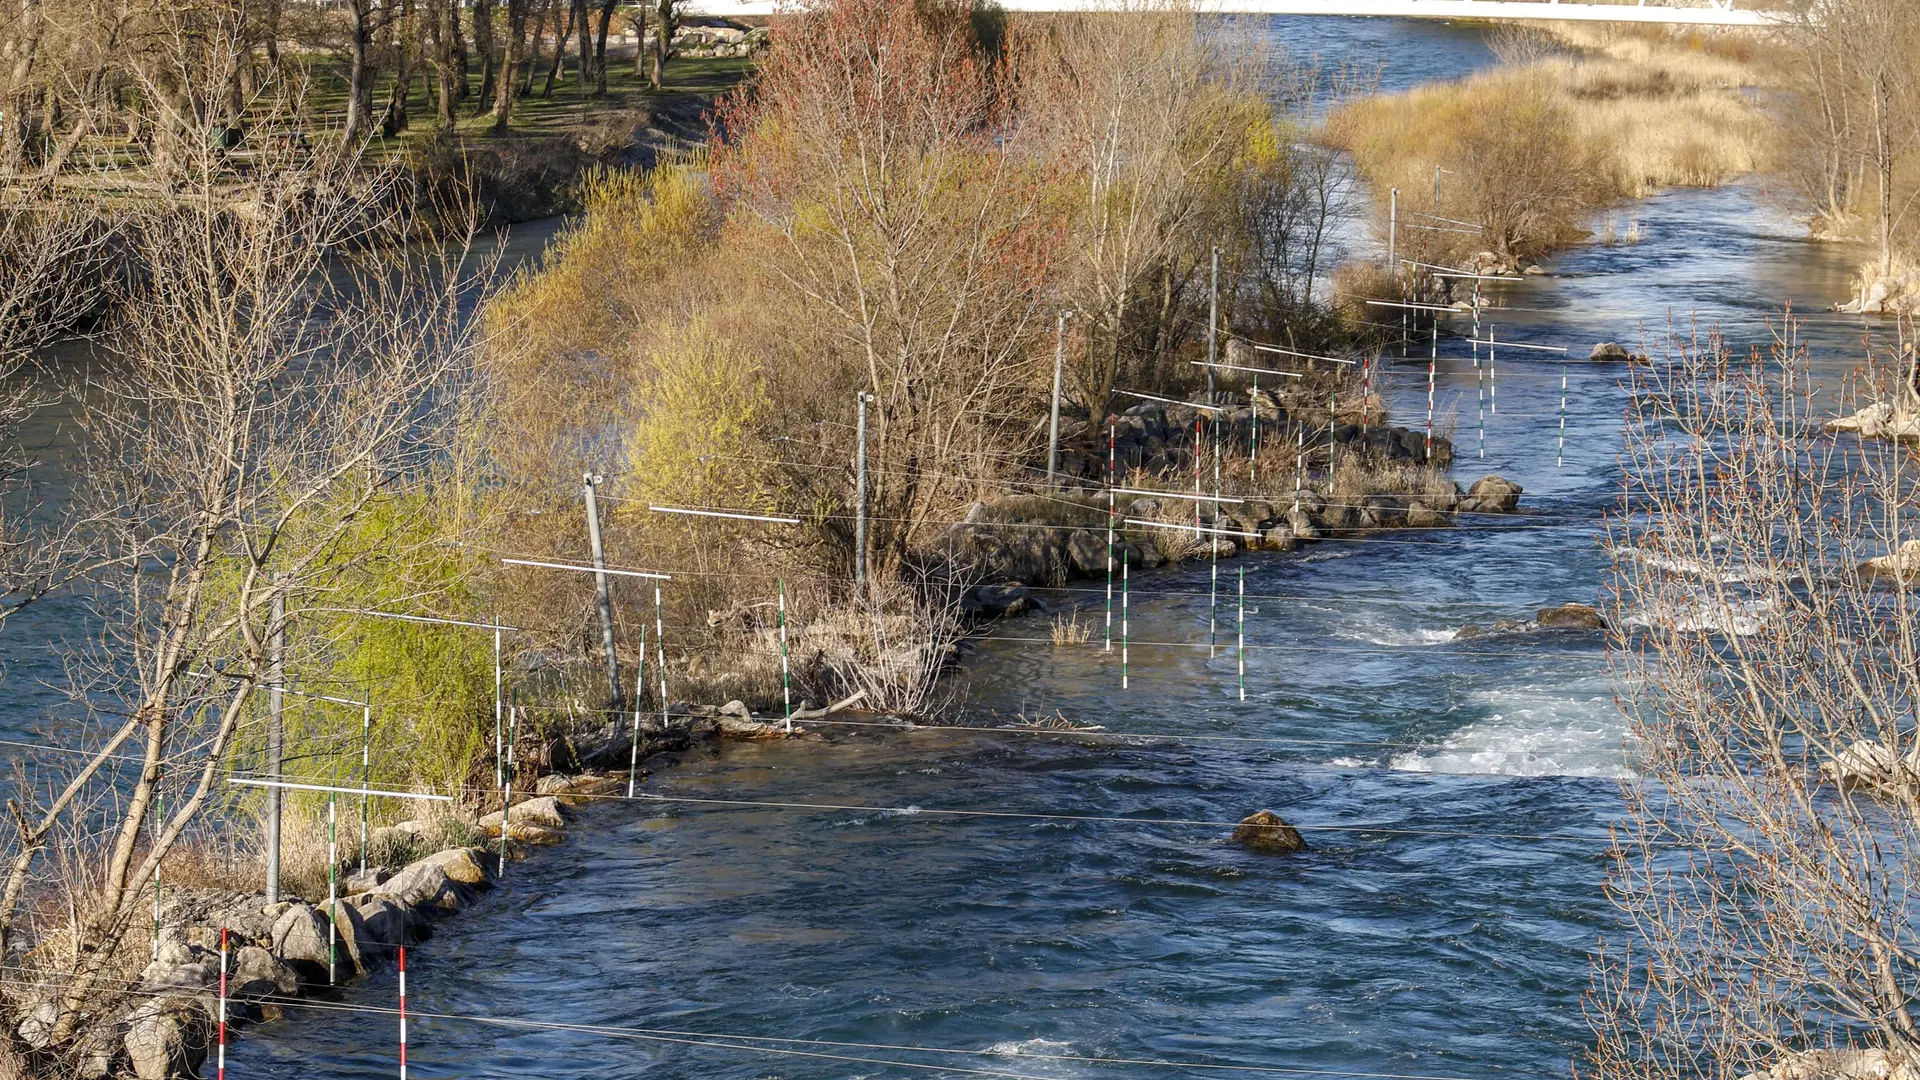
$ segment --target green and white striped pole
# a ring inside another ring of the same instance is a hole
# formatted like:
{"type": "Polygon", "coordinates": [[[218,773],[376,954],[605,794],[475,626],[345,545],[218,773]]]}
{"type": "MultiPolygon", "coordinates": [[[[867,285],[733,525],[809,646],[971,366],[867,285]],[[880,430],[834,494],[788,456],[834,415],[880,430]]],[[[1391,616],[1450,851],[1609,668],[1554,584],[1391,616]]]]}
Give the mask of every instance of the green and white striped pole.
{"type": "Polygon", "coordinates": [[[777,581],[778,597],[778,619],[782,677],[783,701],[785,720],[785,733],[792,734],[792,710],[790,688],[790,677],[785,593],[783,579],[777,581]]]}

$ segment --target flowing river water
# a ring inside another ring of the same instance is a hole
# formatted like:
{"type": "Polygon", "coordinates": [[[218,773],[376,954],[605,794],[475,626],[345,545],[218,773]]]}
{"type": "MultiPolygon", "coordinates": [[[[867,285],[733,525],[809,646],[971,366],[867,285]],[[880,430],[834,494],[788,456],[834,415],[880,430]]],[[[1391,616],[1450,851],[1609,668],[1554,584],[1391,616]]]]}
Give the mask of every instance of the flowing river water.
{"type": "MultiPolygon", "coordinates": [[[[1592,945],[1617,924],[1602,894],[1606,827],[1619,816],[1624,733],[1601,644],[1589,635],[1510,636],[1453,644],[1457,627],[1597,596],[1604,568],[1596,534],[1619,489],[1621,370],[1584,360],[1595,341],[1631,342],[1697,318],[1740,343],[1767,340],[1767,319],[1786,304],[1813,311],[1844,295],[1851,252],[1814,245],[1754,185],[1664,194],[1620,212],[1641,222],[1638,245],[1578,249],[1502,295],[1499,336],[1571,348],[1565,465],[1556,464],[1561,364],[1547,353],[1502,353],[1482,462],[1476,424],[1479,381],[1464,340],[1441,340],[1439,406],[1456,424],[1460,480],[1496,471],[1524,485],[1526,515],[1456,530],[1339,542],[1222,564],[1221,649],[1208,656],[1208,569],[1140,576],[1132,593],[1131,687],[1121,690],[1117,650],[1051,647],[1039,618],[1006,622],[965,662],[963,722],[1054,714],[1111,730],[1179,735],[1158,741],[827,726],[824,741],[727,746],[658,771],[644,789],[667,800],[729,800],[785,806],[664,801],[591,806],[569,842],[514,865],[506,884],[409,953],[410,1069],[415,1077],[818,1078],[913,1076],[1564,1076],[1587,1038],[1580,1008],[1592,945]],[[1268,807],[1307,829],[1310,853],[1274,859],[1235,848],[1217,824],[1268,807]],[[1237,694],[1232,590],[1245,571],[1246,699],[1237,694]]],[[[345,993],[338,1009],[299,1008],[242,1038],[229,1057],[233,1077],[343,1080],[394,1075],[397,1028],[393,1007],[396,973],[385,970],[345,993]]],[[[1478,31],[1400,21],[1289,19],[1270,24],[1290,48],[1385,65],[1386,87],[1461,75],[1489,61],[1478,31]]],[[[1830,376],[1856,362],[1861,322],[1816,314],[1804,332],[1830,376]]],[[[1391,406],[1405,424],[1425,409],[1425,358],[1389,364],[1391,406]]],[[[1054,597],[1099,612],[1096,587],[1054,597]]]]}

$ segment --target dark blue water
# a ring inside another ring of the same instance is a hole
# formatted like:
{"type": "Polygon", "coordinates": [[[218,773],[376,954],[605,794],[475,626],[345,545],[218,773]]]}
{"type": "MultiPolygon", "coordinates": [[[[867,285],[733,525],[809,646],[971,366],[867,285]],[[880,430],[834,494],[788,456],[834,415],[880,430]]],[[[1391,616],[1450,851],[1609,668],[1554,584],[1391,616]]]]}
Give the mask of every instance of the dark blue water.
{"type": "MultiPolygon", "coordinates": [[[[828,727],[826,741],[728,748],[664,771],[645,786],[654,796],[883,807],[867,810],[612,803],[593,808],[572,842],[515,867],[513,881],[411,955],[410,1002],[415,1011],[616,1029],[584,1032],[430,1018],[413,1024],[413,1073],[422,1077],[898,1077],[929,1074],[1053,1077],[1258,1075],[1563,1076],[1587,1040],[1579,1005],[1593,941],[1619,928],[1601,893],[1604,829],[1618,814],[1624,731],[1598,641],[1575,635],[1450,642],[1463,622],[1525,616],[1540,604],[1595,600],[1603,569],[1594,529],[1617,493],[1622,372],[1584,361],[1595,341],[1638,341],[1694,319],[1758,341],[1780,305],[1821,306],[1843,295],[1852,252],[1812,245],[1751,187],[1666,194],[1620,212],[1641,221],[1639,245],[1580,249],[1502,295],[1501,336],[1571,349],[1564,464],[1558,463],[1561,362],[1550,354],[1503,352],[1490,374],[1457,337],[1442,341],[1437,400],[1460,448],[1460,479],[1496,470],[1526,486],[1529,515],[1476,528],[1337,544],[1224,564],[1225,601],[1212,607],[1205,568],[1138,579],[1131,630],[1133,645],[1130,689],[1121,690],[1117,652],[1052,647],[1038,618],[1007,624],[967,662],[965,721],[1055,714],[1111,730],[1178,734],[1156,741],[828,727]],[[1265,807],[1309,828],[1310,853],[1277,860],[1226,843],[1223,823],[1265,807]],[[1245,701],[1240,700],[1233,588],[1246,578],[1245,701]],[[1480,403],[1492,400],[1483,460],[1479,457],[1480,403]],[[1080,817],[946,816],[935,810],[1080,817]],[[1223,648],[1205,648],[1211,614],[1223,648]]],[[[234,1076],[358,1078],[393,1074],[393,1017],[298,1010],[239,1044],[234,1076]]],[[[1467,32],[1404,22],[1288,20],[1281,35],[1390,59],[1390,82],[1460,74],[1485,58],[1467,32]]],[[[1822,315],[1805,332],[1831,375],[1855,363],[1861,322],[1822,315]]],[[[1389,366],[1390,396],[1403,423],[1425,409],[1425,356],[1389,366]]],[[[390,972],[351,992],[352,1003],[388,1008],[396,990],[390,972]]],[[[1099,612],[1103,588],[1056,597],[1099,612]]]]}

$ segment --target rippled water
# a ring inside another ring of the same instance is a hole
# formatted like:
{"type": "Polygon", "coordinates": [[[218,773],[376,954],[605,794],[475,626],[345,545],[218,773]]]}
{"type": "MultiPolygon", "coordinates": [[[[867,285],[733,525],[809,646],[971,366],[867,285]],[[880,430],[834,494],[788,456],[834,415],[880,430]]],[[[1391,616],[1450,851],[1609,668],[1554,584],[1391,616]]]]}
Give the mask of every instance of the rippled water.
{"type": "MultiPolygon", "coordinates": [[[[830,727],[825,741],[723,748],[662,771],[646,785],[658,797],[870,806],[860,811],[667,802],[592,807],[571,842],[513,866],[511,880],[410,955],[409,1006],[416,1012],[618,1028],[590,1033],[428,1018],[413,1023],[412,1070],[419,1077],[905,1077],[925,1067],[1038,1077],[1255,1075],[1328,1071],[1455,1077],[1563,1075],[1585,1041],[1579,1001],[1592,942],[1615,925],[1600,892],[1604,829],[1618,814],[1623,730],[1599,642],[1577,633],[1449,641],[1462,623],[1525,616],[1541,604],[1594,600],[1601,573],[1594,528],[1618,487],[1619,369],[1571,362],[1565,467],[1555,467],[1561,364],[1540,354],[1502,354],[1483,463],[1477,456],[1478,378],[1463,341],[1442,341],[1440,411],[1455,418],[1462,480],[1495,470],[1525,485],[1528,515],[1472,528],[1342,543],[1224,563],[1219,648],[1209,657],[1207,568],[1140,577],[1132,594],[1132,688],[1121,691],[1117,653],[1051,648],[1037,618],[1007,623],[966,664],[967,720],[1061,714],[1113,730],[1179,735],[1160,741],[830,727]],[[1218,824],[1269,807],[1306,828],[1312,852],[1280,860],[1236,849],[1218,824]],[[1246,573],[1246,701],[1238,699],[1232,591],[1246,573]]],[[[1812,245],[1752,187],[1668,193],[1622,213],[1641,221],[1640,245],[1580,250],[1505,294],[1500,334],[1576,350],[1697,316],[1757,341],[1779,304],[1824,305],[1843,293],[1850,252],[1812,245]]],[[[395,1023],[389,1014],[297,1010],[242,1040],[229,1062],[235,1077],[356,1078],[393,1075],[395,1023]]],[[[1387,57],[1390,82],[1457,75],[1484,61],[1485,47],[1467,30],[1382,21],[1277,21],[1289,43],[1387,57]]],[[[1823,316],[1808,329],[1829,371],[1849,366],[1860,322],[1823,316]]],[[[1404,423],[1425,408],[1424,358],[1392,366],[1392,404],[1404,423]]],[[[346,1003],[389,1007],[397,987],[388,971],[347,992],[346,1003]]],[[[1054,599],[1098,608],[1104,593],[1089,587],[1054,599]]]]}

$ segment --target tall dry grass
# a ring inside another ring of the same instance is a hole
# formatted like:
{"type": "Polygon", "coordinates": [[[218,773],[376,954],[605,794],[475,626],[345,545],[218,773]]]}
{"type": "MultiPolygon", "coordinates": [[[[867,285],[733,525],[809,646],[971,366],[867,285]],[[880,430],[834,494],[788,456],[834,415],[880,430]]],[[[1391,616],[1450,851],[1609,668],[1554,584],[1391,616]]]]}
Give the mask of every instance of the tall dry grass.
{"type": "Polygon", "coordinates": [[[1333,112],[1326,125],[1326,138],[1351,152],[1373,188],[1382,227],[1389,188],[1400,187],[1403,226],[1431,213],[1481,224],[1481,235],[1402,227],[1402,245],[1437,259],[1466,258],[1485,250],[1523,260],[1578,241],[1593,210],[1623,198],[1637,198],[1670,186],[1712,187],[1768,167],[1767,120],[1748,95],[1767,78],[1762,47],[1744,39],[1625,32],[1557,25],[1531,42],[1496,41],[1506,63],[1470,78],[1352,102],[1333,112]],[[1437,204],[1433,184],[1436,167],[1444,170],[1437,204]]]}

